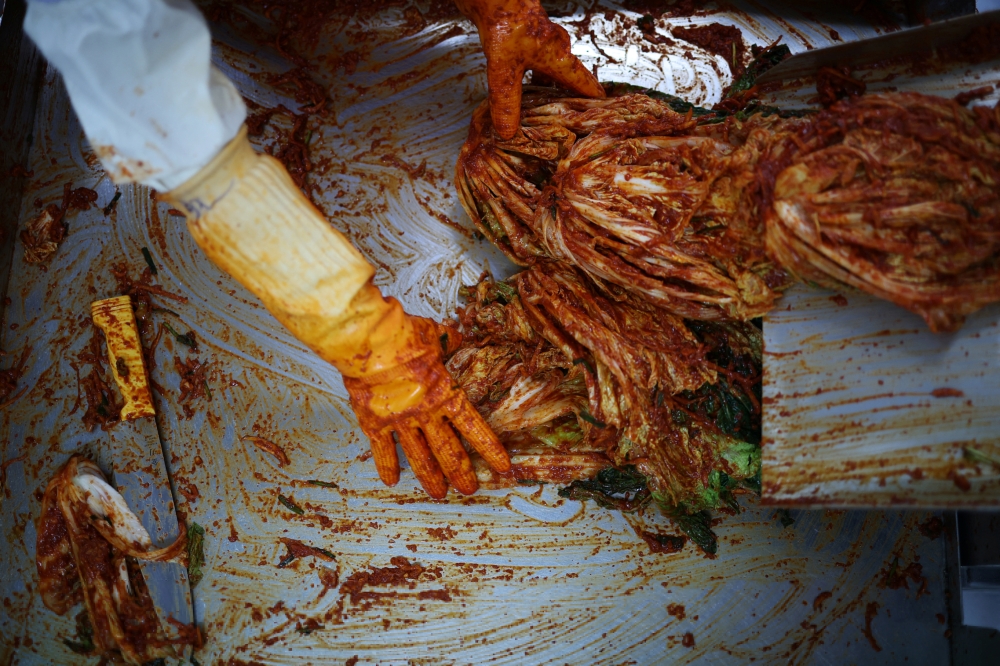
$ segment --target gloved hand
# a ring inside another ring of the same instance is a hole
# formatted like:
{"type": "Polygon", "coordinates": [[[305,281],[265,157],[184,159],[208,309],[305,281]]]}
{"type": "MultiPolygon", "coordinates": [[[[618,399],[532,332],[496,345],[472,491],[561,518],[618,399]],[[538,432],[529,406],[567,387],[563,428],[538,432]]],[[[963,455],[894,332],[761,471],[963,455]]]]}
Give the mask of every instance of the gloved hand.
{"type": "Polygon", "coordinates": [[[497,473],[510,471],[508,453],[443,367],[442,335],[457,344],[457,333],[421,318],[406,315],[396,299],[385,299],[371,281],[374,269],[325,219],[297,188],[280,162],[272,157],[256,153],[247,141],[245,127],[212,161],[188,181],[165,196],[188,215],[188,228],[206,255],[255,294],[296,337],[341,371],[360,425],[370,439],[379,477],[390,486],[399,481],[399,466],[392,434],[396,434],[416,476],[430,496],[441,498],[447,493],[446,476],[461,493],[472,494],[478,486],[470,461],[455,432],[461,433],[497,473]]]}
{"type": "Polygon", "coordinates": [[[455,434],[455,429],[462,434],[494,470],[509,471],[510,464],[508,455],[491,430],[443,366],[442,355],[454,350],[461,343],[461,334],[424,318],[410,318],[414,336],[406,349],[407,361],[373,374],[355,377],[345,374],[344,382],[361,425],[370,439],[375,462],[380,478],[388,485],[394,485],[399,480],[399,463],[393,437],[395,433],[415,475],[430,496],[440,498],[447,493],[446,476],[461,493],[472,494],[477,488],[477,480],[468,456],[455,434]]]}
{"type": "Polygon", "coordinates": [[[487,62],[487,74],[493,127],[502,139],[511,139],[519,128],[522,78],[526,70],[534,70],[546,75],[562,86],[580,95],[591,97],[604,97],[605,93],[594,74],[590,71],[571,53],[569,36],[563,28],[551,22],[538,0],[455,0],[457,7],[476,25],[487,62]]]}

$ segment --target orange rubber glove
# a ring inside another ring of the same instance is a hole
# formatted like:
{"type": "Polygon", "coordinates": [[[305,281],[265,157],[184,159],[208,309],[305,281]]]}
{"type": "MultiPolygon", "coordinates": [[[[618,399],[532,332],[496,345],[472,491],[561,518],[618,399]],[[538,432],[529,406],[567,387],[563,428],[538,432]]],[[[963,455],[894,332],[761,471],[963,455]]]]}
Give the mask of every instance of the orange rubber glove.
{"type": "Polygon", "coordinates": [[[461,493],[472,494],[479,486],[469,459],[455,432],[462,434],[496,472],[509,472],[510,460],[503,446],[443,367],[443,332],[448,331],[450,348],[459,334],[425,319],[406,315],[397,300],[384,298],[371,281],[375,269],[336,231],[295,185],[282,164],[270,156],[256,153],[248,142],[245,128],[206,166],[184,184],[168,193],[167,198],[187,215],[189,232],[209,258],[261,299],[266,308],[300,340],[341,371],[361,428],[369,436],[379,476],[389,486],[399,481],[399,465],[392,433],[396,434],[419,481],[430,495],[439,499],[447,493],[446,476],[461,493]]]}
{"type": "Polygon", "coordinates": [[[605,97],[605,92],[595,76],[571,53],[569,36],[563,28],[551,22],[538,0],[455,0],[458,9],[476,24],[487,61],[487,74],[493,126],[502,139],[511,139],[519,128],[522,79],[526,70],[537,71],[549,77],[562,86],[580,95],[591,97],[605,97]]]}

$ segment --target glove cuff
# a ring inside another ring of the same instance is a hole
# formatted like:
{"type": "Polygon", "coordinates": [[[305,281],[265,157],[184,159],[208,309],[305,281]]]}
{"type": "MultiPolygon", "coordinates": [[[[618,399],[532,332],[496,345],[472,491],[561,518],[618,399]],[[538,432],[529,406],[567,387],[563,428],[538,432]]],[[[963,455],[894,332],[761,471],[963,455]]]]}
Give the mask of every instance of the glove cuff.
{"type": "Polygon", "coordinates": [[[272,157],[254,152],[244,128],[195,176],[165,196],[186,214],[191,235],[209,258],[262,300],[267,309],[299,339],[350,378],[385,372],[427,352],[410,318],[395,299],[385,299],[371,281],[374,269],[326,219],[295,185],[282,164],[272,157]]]}

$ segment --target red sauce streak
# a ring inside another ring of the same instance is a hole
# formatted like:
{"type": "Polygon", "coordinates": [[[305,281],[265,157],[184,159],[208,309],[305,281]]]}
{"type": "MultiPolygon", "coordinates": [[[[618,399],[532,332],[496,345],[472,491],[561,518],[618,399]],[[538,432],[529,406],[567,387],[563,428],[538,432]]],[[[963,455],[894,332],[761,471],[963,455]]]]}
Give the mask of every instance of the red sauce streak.
{"type": "Polygon", "coordinates": [[[964,397],[964,392],[958,389],[946,387],[934,389],[931,393],[932,396],[937,398],[956,397],[964,397]]]}
{"type": "Polygon", "coordinates": [[[981,86],[969,91],[958,94],[954,98],[957,103],[963,106],[967,105],[972,101],[985,97],[992,93],[995,87],[991,85],[981,86]]]}
{"type": "Polygon", "coordinates": [[[285,545],[287,549],[287,556],[281,561],[287,563],[294,559],[308,557],[316,557],[325,561],[333,561],[334,559],[331,555],[318,548],[310,546],[298,540],[284,537],[279,539],[281,543],[285,545]]]}
{"type": "Polygon", "coordinates": [[[404,557],[397,556],[390,559],[390,567],[374,567],[351,574],[340,586],[340,592],[342,596],[348,596],[352,605],[356,605],[362,602],[375,600],[394,595],[394,593],[381,593],[369,591],[364,588],[371,587],[406,587],[413,590],[417,581],[426,576],[435,579],[440,578],[441,572],[439,568],[428,568],[412,563],[404,557]]]}
{"type": "Polygon", "coordinates": [[[441,541],[446,541],[455,537],[457,533],[449,527],[444,527],[442,528],[427,528],[427,531],[430,536],[441,541]]]}
{"type": "Polygon", "coordinates": [[[275,74],[267,77],[267,82],[287,92],[291,92],[296,100],[300,105],[300,110],[306,114],[319,113],[324,110],[327,98],[325,89],[310,78],[304,67],[298,67],[281,74],[275,74]]]}
{"type": "Polygon", "coordinates": [[[28,455],[23,454],[0,463],[0,490],[5,486],[7,468],[14,463],[26,460],[28,455]]]}
{"type": "Polygon", "coordinates": [[[823,591],[817,595],[813,602],[813,610],[819,612],[823,610],[823,606],[826,600],[832,597],[832,591],[823,591]]]}
{"type": "Polygon", "coordinates": [[[876,641],[872,633],[872,621],[876,616],[880,605],[876,602],[871,602],[867,604],[865,614],[865,626],[863,633],[870,643],[872,647],[876,652],[880,652],[882,649],[876,641]]]}
{"type": "Polygon", "coordinates": [[[940,517],[934,516],[929,519],[925,522],[918,525],[918,529],[922,535],[931,540],[936,540],[942,536],[944,529],[944,524],[940,517]]]}
{"type": "Polygon", "coordinates": [[[705,3],[701,0],[678,0],[669,4],[661,0],[625,0],[623,6],[630,11],[654,17],[666,16],[677,17],[688,17],[711,12],[702,8],[705,3]]]}
{"type": "Polygon", "coordinates": [[[68,183],[64,186],[64,191],[63,210],[73,209],[80,210],[88,210],[91,206],[95,204],[98,197],[97,192],[89,188],[82,188],[70,189],[72,184],[68,183]]]}
{"type": "Polygon", "coordinates": [[[917,598],[928,593],[927,586],[928,582],[922,573],[922,565],[917,562],[912,562],[904,568],[899,568],[898,563],[898,558],[894,558],[893,561],[887,570],[883,572],[883,576],[880,583],[880,587],[891,589],[899,589],[904,588],[909,590],[909,581],[919,586],[917,590],[917,598]]]}
{"type": "Polygon", "coordinates": [[[650,552],[669,554],[680,552],[683,548],[687,540],[684,536],[655,533],[646,531],[638,531],[639,535],[650,548],[650,552]]]}
{"type": "Polygon", "coordinates": [[[243,436],[240,441],[249,441],[262,450],[270,454],[276,458],[280,467],[284,467],[290,463],[288,456],[280,446],[270,441],[260,437],[252,436],[243,436]]]}
{"type": "Polygon", "coordinates": [[[448,602],[452,601],[452,598],[450,594],[447,590],[442,589],[440,590],[431,590],[419,592],[417,598],[421,600],[436,600],[448,602]]]}
{"type": "Polygon", "coordinates": [[[177,491],[182,494],[188,503],[192,503],[196,501],[200,498],[200,493],[197,487],[193,482],[187,483],[182,482],[178,476],[175,480],[179,482],[176,485],[177,491]]]}
{"type": "Polygon", "coordinates": [[[955,485],[964,492],[967,492],[971,490],[971,484],[965,476],[956,471],[953,470],[948,473],[948,478],[951,478],[955,485]]]}
{"type": "Polygon", "coordinates": [[[742,73],[745,67],[743,63],[745,47],[742,33],[737,27],[715,23],[706,25],[689,27],[675,28],[671,31],[674,37],[688,42],[724,59],[729,64],[734,80],[742,73]]]}

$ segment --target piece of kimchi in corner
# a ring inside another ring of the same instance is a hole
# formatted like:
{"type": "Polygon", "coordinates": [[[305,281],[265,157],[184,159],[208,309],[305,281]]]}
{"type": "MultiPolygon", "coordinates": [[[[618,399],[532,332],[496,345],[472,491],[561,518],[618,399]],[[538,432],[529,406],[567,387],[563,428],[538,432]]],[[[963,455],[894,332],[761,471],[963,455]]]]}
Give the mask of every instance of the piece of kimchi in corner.
{"type": "Polygon", "coordinates": [[[155,548],[137,516],[130,511],[123,497],[110,485],[98,465],[78,454],[74,454],[47,485],[43,495],[41,513],[37,522],[36,557],[39,593],[46,607],[61,616],[82,605],[76,616],[76,637],[62,640],[74,653],[101,657],[103,663],[145,664],[178,656],[182,644],[200,644],[200,635],[196,627],[179,625],[180,638],[169,639],[156,611],[140,569],[139,560],[187,562],[187,540],[183,532],[175,542],[163,548],[155,548]]]}

